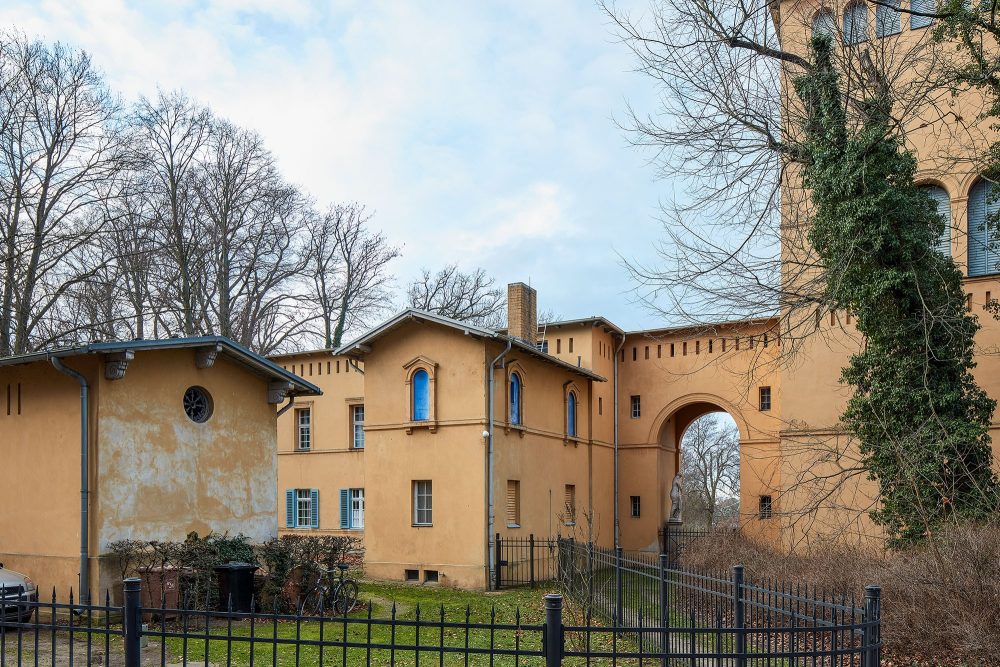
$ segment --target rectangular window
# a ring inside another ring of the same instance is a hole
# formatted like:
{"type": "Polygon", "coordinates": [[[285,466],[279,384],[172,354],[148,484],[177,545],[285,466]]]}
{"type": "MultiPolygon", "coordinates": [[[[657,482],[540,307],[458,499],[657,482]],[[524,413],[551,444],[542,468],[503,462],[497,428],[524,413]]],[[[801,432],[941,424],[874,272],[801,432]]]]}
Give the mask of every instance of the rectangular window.
{"type": "Polygon", "coordinates": [[[640,401],[640,396],[636,395],[631,397],[631,418],[637,419],[641,416],[640,401]]]}
{"type": "Polygon", "coordinates": [[[296,489],[296,527],[309,527],[312,523],[312,499],[310,489],[296,489]]]}
{"type": "Polygon", "coordinates": [[[364,528],[364,508],[365,504],[364,497],[364,489],[358,488],[350,489],[350,528],[356,529],[360,529],[364,528]]]}
{"type": "Polygon", "coordinates": [[[520,480],[507,480],[507,496],[506,501],[507,523],[507,528],[515,528],[520,527],[520,480]]]}
{"type": "Polygon", "coordinates": [[[772,497],[769,495],[763,495],[759,497],[759,519],[764,520],[772,518],[773,514],[772,497]]]}
{"type": "Polygon", "coordinates": [[[674,357],[675,355],[675,344],[671,342],[670,347],[670,357],[674,357]]]}
{"type": "Polygon", "coordinates": [[[633,346],[632,351],[632,361],[636,361],[637,359],[637,348],[633,346]]]}
{"type": "Polygon", "coordinates": [[[639,518],[641,513],[640,496],[630,496],[631,512],[631,516],[634,518],[639,518]]]}
{"type": "Polygon", "coordinates": [[[538,350],[546,354],[547,354],[549,349],[547,340],[542,340],[535,344],[538,350]]]}
{"type": "Polygon", "coordinates": [[[644,351],[644,359],[647,360],[649,359],[649,355],[650,349],[649,351],[649,346],[645,346],[644,351]]]}
{"type": "Polygon", "coordinates": [[[696,355],[700,354],[700,340],[695,342],[695,353],[696,355]]]}
{"type": "Polygon", "coordinates": [[[413,481],[413,524],[419,526],[428,526],[432,525],[432,482],[428,480],[413,481]]]}
{"type": "Polygon", "coordinates": [[[352,431],[352,446],[356,449],[364,449],[364,405],[356,405],[351,407],[352,431]]]}
{"type": "Polygon", "coordinates": [[[560,354],[561,352],[561,339],[556,338],[556,354],[560,354]]]}
{"type": "Polygon", "coordinates": [[[564,492],[565,501],[564,505],[565,511],[565,525],[570,526],[575,525],[576,507],[575,485],[567,484],[565,487],[565,494],[564,492]]]}
{"type": "Polygon", "coordinates": [[[759,405],[761,411],[769,411],[771,408],[771,387],[767,386],[759,387],[759,405]]]}
{"type": "Polygon", "coordinates": [[[687,354],[687,342],[683,342],[682,345],[682,356],[686,356],[687,354]]]}
{"type": "Polygon", "coordinates": [[[601,415],[603,414],[603,397],[598,397],[598,414],[601,415]]]}
{"type": "Polygon", "coordinates": [[[657,357],[658,359],[662,357],[662,345],[658,344],[657,347],[657,357]]]}
{"type": "Polygon", "coordinates": [[[708,352],[709,354],[713,353],[713,339],[709,339],[708,342],[708,352]]]}
{"type": "Polygon", "coordinates": [[[925,27],[931,25],[933,18],[929,16],[925,16],[920,14],[933,14],[936,10],[936,2],[933,0],[911,0],[910,6],[911,12],[918,12],[910,14],[910,26],[911,30],[925,27]]]}
{"type": "Polygon", "coordinates": [[[295,411],[296,415],[296,429],[297,427],[296,446],[298,450],[307,450],[311,449],[311,408],[300,408],[295,411]]]}
{"type": "Polygon", "coordinates": [[[726,340],[727,339],[723,338],[721,340],[722,347],[721,351],[724,353],[726,350],[726,340]]]}
{"type": "Polygon", "coordinates": [[[569,337],[568,342],[568,352],[571,353],[574,351],[574,341],[572,337],[569,337]]]}

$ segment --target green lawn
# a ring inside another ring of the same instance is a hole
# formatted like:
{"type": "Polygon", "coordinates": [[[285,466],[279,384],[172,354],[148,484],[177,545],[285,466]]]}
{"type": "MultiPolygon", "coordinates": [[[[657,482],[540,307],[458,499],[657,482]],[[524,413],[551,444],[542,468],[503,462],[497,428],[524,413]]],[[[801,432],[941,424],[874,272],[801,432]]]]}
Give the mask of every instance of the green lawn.
{"type": "MultiPolygon", "coordinates": [[[[489,648],[512,649],[517,645],[528,649],[541,650],[541,632],[535,631],[497,630],[492,637],[487,629],[468,633],[462,628],[421,627],[419,641],[414,626],[390,628],[388,623],[369,626],[359,622],[321,622],[306,620],[301,622],[289,621],[253,626],[253,664],[270,665],[275,657],[273,637],[284,639],[324,640],[342,643],[346,633],[347,643],[420,646],[419,664],[432,665],[440,664],[439,652],[435,650],[443,642],[445,646],[489,648]]],[[[410,621],[417,618],[418,608],[421,619],[438,623],[443,608],[445,622],[464,622],[467,612],[471,623],[489,623],[493,617],[497,623],[515,625],[520,615],[520,625],[541,625],[544,621],[544,588],[518,589],[491,594],[434,587],[424,587],[365,582],[361,588],[361,600],[371,604],[372,619],[391,619],[394,606],[396,619],[410,621]]],[[[231,632],[236,641],[209,641],[208,660],[213,664],[251,665],[250,622],[233,623],[231,632]]],[[[417,665],[417,650],[351,647],[346,650],[346,665],[417,665]]],[[[320,665],[320,648],[315,646],[302,646],[297,655],[295,646],[279,644],[276,651],[276,665],[320,665]]],[[[186,650],[188,661],[205,664],[205,641],[167,638],[167,649],[177,663],[186,650]]],[[[515,665],[513,656],[496,656],[491,664],[489,655],[472,655],[467,663],[464,655],[454,653],[443,656],[445,665],[515,665]]],[[[345,652],[341,646],[323,648],[323,664],[345,665],[345,652]]],[[[545,661],[539,657],[521,657],[517,665],[542,665],[545,661]]],[[[212,624],[211,633],[226,637],[230,630],[225,624],[212,624]]],[[[369,614],[367,607],[352,614],[351,619],[362,620],[369,614]]]]}

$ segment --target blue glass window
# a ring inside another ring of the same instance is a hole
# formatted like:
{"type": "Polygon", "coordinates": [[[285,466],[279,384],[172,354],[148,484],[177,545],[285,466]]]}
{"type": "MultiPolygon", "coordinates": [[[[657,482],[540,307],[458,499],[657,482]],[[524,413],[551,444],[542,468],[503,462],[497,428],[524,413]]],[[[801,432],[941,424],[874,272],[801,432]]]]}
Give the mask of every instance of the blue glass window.
{"type": "Polygon", "coordinates": [[[867,40],[868,26],[868,12],[867,5],[862,2],[859,2],[848,7],[844,13],[844,43],[849,45],[863,42],[867,40]]]}
{"type": "Polygon", "coordinates": [[[521,425],[521,381],[518,373],[512,373],[510,381],[510,424],[521,425]]]}
{"type": "Polygon", "coordinates": [[[420,369],[413,374],[412,381],[412,421],[423,421],[429,419],[429,376],[426,370],[420,369]]]}
{"type": "Polygon", "coordinates": [[[570,392],[568,396],[567,405],[567,434],[572,437],[577,436],[576,411],[576,397],[574,392],[570,392]]]}

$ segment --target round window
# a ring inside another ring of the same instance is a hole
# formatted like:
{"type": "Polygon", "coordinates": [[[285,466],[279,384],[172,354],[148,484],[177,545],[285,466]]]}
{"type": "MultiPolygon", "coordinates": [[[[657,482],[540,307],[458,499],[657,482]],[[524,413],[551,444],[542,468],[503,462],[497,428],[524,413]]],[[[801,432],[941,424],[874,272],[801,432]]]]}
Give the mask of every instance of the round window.
{"type": "Polygon", "coordinates": [[[183,405],[186,415],[193,421],[199,423],[204,423],[211,417],[213,410],[213,403],[210,394],[202,387],[194,386],[187,389],[183,398],[183,405]]]}

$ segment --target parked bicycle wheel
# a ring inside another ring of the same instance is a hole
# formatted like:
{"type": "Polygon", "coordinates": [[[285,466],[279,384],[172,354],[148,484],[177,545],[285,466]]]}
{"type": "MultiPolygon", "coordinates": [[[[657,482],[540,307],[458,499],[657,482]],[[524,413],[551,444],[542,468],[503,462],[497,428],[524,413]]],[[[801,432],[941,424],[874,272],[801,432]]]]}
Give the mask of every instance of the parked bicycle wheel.
{"type": "Polygon", "coordinates": [[[304,600],[300,612],[304,614],[311,614],[319,616],[329,616],[334,609],[334,602],[332,594],[320,585],[311,590],[304,600]]]}
{"type": "Polygon", "coordinates": [[[358,599],[359,589],[357,583],[351,580],[346,580],[339,585],[336,597],[335,610],[338,614],[345,615],[353,609],[356,604],[358,599]]]}

